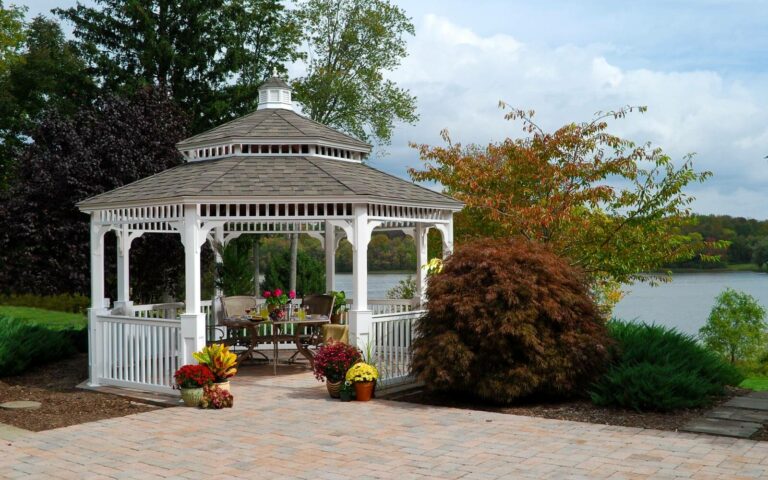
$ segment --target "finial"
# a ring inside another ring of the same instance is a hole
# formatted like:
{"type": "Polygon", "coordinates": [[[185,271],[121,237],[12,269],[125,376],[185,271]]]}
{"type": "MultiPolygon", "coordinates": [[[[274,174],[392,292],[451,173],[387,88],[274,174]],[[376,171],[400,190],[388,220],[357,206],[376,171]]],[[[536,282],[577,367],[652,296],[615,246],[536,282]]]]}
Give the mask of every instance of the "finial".
{"type": "Polygon", "coordinates": [[[278,75],[277,69],[274,65],[273,67],[272,76],[275,77],[279,76],[278,75]]]}

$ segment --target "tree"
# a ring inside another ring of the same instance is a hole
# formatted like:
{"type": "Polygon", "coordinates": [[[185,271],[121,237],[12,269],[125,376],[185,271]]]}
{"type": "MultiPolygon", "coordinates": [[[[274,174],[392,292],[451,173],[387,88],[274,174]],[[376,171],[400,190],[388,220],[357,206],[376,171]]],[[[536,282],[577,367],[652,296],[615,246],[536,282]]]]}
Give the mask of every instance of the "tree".
{"type": "Polygon", "coordinates": [[[699,336],[707,347],[725,357],[731,362],[755,360],[757,356],[765,351],[766,331],[768,327],[765,320],[766,311],[753,296],[728,288],[719,294],[708,318],[707,323],[699,331],[699,336]]]}
{"type": "Polygon", "coordinates": [[[474,396],[497,403],[507,403],[534,394],[564,396],[582,393],[605,365],[610,342],[604,319],[590,295],[584,275],[544,246],[518,237],[514,239],[483,239],[461,244],[445,262],[440,273],[432,274],[427,286],[427,313],[418,321],[413,348],[413,370],[429,389],[474,396]]]}
{"type": "MultiPolygon", "coordinates": [[[[139,91],[127,98],[108,95],[82,108],[72,117],[53,111],[45,114],[32,134],[31,142],[22,154],[17,177],[13,186],[0,202],[0,224],[10,227],[0,229],[0,292],[49,294],[62,293],[85,293],[89,291],[89,219],[75,207],[76,202],[180,164],[182,159],[174,144],[187,134],[187,118],[164,92],[149,88],[139,91]]],[[[132,247],[132,268],[162,271],[172,279],[183,266],[179,237],[166,235],[167,244],[148,245],[149,254],[157,253],[149,264],[145,261],[139,244],[132,247]]],[[[134,281],[142,281],[144,276],[133,275],[134,281]]],[[[114,248],[114,243],[106,242],[107,247],[114,248]]]]}
{"type": "Polygon", "coordinates": [[[395,121],[410,123],[416,122],[415,97],[386,78],[385,74],[395,69],[407,54],[405,36],[415,34],[413,25],[402,9],[385,0],[305,0],[299,4],[298,19],[305,26],[304,39],[307,49],[307,73],[293,83],[296,99],[313,120],[341,129],[363,140],[372,140],[378,143],[389,143],[395,121]]]}
{"type": "Polygon", "coordinates": [[[89,103],[96,96],[96,86],[86,70],[86,66],[71,42],[66,41],[58,23],[43,17],[36,17],[26,29],[23,47],[15,61],[8,65],[4,75],[0,76],[0,124],[0,187],[7,184],[12,175],[15,162],[31,135],[33,129],[43,112],[55,109],[62,115],[71,115],[80,107],[89,103]]]}
{"type": "Polygon", "coordinates": [[[518,236],[544,243],[590,275],[595,282],[612,284],[646,279],[642,274],[679,259],[690,258],[696,253],[680,228],[691,220],[689,205],[693,199],[683,191],[691,183],[704,181],[711,174],[695,172],[688,156],[678,169],[662,151],[647,144],[639,145],[608,133],[608,120],[623,118],[634,108],[625,108],[618,111],[599,114],[589,122],[568,124],[549,134],[533,122],[533,111],[512,110],[505,118],[523,121],[524,138],[508,139],[486,146],[453,144],[447,132],[443,132],[447,147],[417,146],[425,165],[423,170],[411,169],[410,174],[416,181],[436,181],[443,185],[447,193],[467,204],[457,220],[457,236],[460,240],[477,236],[518,236]]]}
{"type": "Polygon", "coordinates": [[[217,244],[214,248],[218,251],[222,261],[216,265],[217,272],[216,279],[216,286],[221,289],[224,296],[252,295],[254,291],[254,279],[255,271],[251,255],[251,242],[239,242],[240,239],[236,239],[224,246],[217,244]]]}
{"type": "Polygon", "coordinates": [[[8,66],[12,64],[19,52],[25,37],[24,30],[24,16],[26,12],[26,8],[13,5],[6,7],[2,1],[0,1],[0,76],[6,73],[8,66]]]}
{"type": "MultiPolygon", "coordinates": [[[[321,260],[303,250],[298,250],[298,267],[296,279],[296,293],[301,296],[325,292],[325,266],[321,260]]],[[[264,281],[262,285],[262,290],[271,290],[278,288],[285,290],[289,282],[290,272],[290,253],[286,249],[269,255],[264,281]]]]}
{"type": "Polygon", "coordinates": [[[74,34],[95,72],[109,90],[131,90],[144,85],[155,85],[170,91],[174,99],[191,113],[193,134],[254,109],[258,100],[257,87],[273,66],[285,72],[283,64],[297,59],[296,47],[300,37],[300,29],[279,0],[190,0],[182,2],[166,0],[96,0],[97,9],[80,3],[74,8],[54,11],[74,24],[74,34]]]}

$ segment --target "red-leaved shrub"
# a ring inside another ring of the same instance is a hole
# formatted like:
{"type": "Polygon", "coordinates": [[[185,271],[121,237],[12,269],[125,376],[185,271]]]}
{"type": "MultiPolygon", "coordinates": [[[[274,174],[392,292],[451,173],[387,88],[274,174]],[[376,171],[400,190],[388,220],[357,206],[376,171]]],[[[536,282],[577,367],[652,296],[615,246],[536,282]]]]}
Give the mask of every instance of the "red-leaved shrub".
{"type": "Polygon", "coordinates": [[[508,403],[518,398],[530,395],[567,396],[582,392],[605,365],[609,340],[604,320],[589,294],[588,287],[581,272],[543,246],[525,240],[507,239],[486,239],[463,244],[445,262],[442,272],[431,277],[428,284],[428,311],[418,324],[418,338],[414,343],[413,370],[429,389],[466,394],[499,403],[508,403]]]}

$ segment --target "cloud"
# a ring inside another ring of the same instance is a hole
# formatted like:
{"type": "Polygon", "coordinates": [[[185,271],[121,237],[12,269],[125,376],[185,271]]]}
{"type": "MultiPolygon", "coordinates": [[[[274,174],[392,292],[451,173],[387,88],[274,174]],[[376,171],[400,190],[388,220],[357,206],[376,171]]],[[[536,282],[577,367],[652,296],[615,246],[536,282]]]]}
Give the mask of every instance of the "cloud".
{"type": "Polygon", "coordinates": [[[686,153],[696,152],[694,164],[697,169],[714,171],[714,177],[705,184],[692,190],[697,199],[695,209],[705,213],[723,213],[768,218],[768,189],[764,188],[768,179],[768,108],[768,84],[766,75],[742,73],[736,79],[708,70],[675,71],[645,68],[622,68],[623,50],[607,44],[563,45],[553,46],[525,43],[508,34],[499,33],[483,36],[440,15],[428,14],[416,20],[417,34],[409,44],[409,56],[392,78],[417,96],[421,120],[416,126],[398,126],[387,156],[375,161],[374,165],[404,177],[406,167],[419,165],[416,152],[406,146],[408,142],[440,144],[439,132],[446,127],[455,141],[483,144],[510,136],[523,135],[520,126],[504,120],[497,103],[502,100],[516,107],[537,110],[536,118],[543,127],[552,129],[572,121],[589,120],[596,111],[614,110],[624,105],[648,105],[647,114],[633,114],[629,118],[612,122],[611,131],[639,142],[651,141],[680,162],[686,153]]]}

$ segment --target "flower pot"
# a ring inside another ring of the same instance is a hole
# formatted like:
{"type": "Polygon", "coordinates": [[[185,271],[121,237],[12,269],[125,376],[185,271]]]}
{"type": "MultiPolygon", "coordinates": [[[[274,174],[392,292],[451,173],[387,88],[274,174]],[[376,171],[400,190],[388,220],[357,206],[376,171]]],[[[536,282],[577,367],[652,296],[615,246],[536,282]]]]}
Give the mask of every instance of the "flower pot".
{"type": "Polygon", "coordinates": [[[357,382],[354,384],[355,390],[356,401],[369,401],[373,395],[374,382],[357,382]]]}
{"type": "Polygon", "coordinates": [[[227,380],[225,381],[212,384],[222,390],[223,390],[231,393],[230,386],[230,382],[231,381],[227,380]]]}
{"type": "Polygon", "coordinates": [[[181,397],[185,405],[191,407],[198,407],[203,397],[203,387],[198,388],[181,388],[181,397]]]}
{"type": "Polygon", "coordinates": [[[354,391],[346,389],[342,389],[340,392],[340,397],[339,397],[342,402],[348,402],[352,400],[354,391]]]}
{"type": "Polygon", "coordinates": [[[339,313],[335,313],[330,316],[330,320],[331,324],[341,324],[341,314],[339,313]]]}
{"type": "Polygon", "coordinates": [[[329,381],[326,381],[327,390],[331,398],[340,398],[340,390],[343,383],[342,381],[333,382],[329,381]]]}

